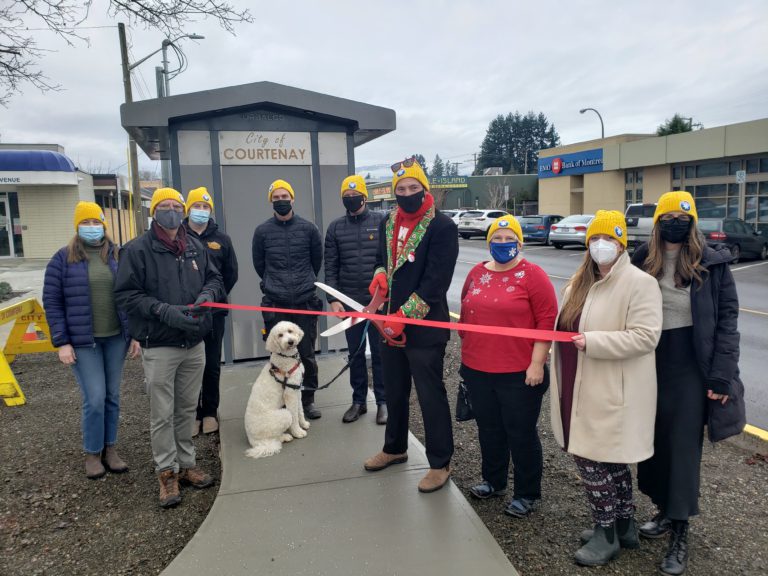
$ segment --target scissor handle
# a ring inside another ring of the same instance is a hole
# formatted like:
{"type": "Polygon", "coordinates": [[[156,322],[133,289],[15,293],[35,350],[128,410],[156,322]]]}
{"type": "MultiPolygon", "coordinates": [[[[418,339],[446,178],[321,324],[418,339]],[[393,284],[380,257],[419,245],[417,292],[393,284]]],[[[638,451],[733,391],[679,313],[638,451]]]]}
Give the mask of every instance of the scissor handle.
{"type": "MultiPolygon", "coordinates": [[[[371,320],[373,324],[388,344],[397,347],[404,347],[406,343],[406,336],[403,332],[398,338],[394,338],[385,333],[383,326],[383,321],[377,320],[371,320]]],[[[381,306],[389,300],[383,293],[379,287],[373,296],[371,302],[362,310],[367,313],[376,314],[381,306]]]]}

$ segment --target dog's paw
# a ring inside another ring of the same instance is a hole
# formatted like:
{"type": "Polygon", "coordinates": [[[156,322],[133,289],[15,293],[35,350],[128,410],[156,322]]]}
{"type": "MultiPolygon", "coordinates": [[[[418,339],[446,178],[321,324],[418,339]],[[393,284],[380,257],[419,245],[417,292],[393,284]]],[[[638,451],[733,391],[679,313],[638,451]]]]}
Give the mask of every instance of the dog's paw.
{"type": "Polygon", "coordinates": [[[307,432],[304,430],[300,428],[296,429],[298,430],[291,430],[291,434],[296,438],[303,438],[307,436],[307,432]]]}
{"type": "Polygon", "coordinates": [[[310,428],[310,424],[308,421],[299,422],[302,429],[307,430],[310,428]]]}
{"type": "Polygon", "coordinates": [[[282,442],[284,443],[291,442],[294,438],[292,434],[288,433],[284,433],[281,438],[282,442]]]}

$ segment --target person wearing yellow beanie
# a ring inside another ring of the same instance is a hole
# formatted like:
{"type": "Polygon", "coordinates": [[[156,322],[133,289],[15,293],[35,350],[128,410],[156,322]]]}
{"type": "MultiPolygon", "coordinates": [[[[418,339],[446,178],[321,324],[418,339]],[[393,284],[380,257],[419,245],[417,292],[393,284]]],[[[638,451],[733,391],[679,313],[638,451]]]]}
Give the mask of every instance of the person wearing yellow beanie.
{"type": "MultiPolygon", "coordinates": [[[[186,211],[188,215],[190,210],[196,203],[202,203],[207,205],[211,213],[214,209],[214,204],[212,196],[209,193],[206,187],[199,187],[189,191],[187,195],[186,205],[186,211]]],[[[198,208],[203,208],[199,206],[198,208]]]]}
{"type": "Polygon", "coordinates": [[[295,194],[291,184],[282,179],[278,179],[271,184],[268,190],[268,199],[272,204],[277,220],[286,221],[290,220],[293,215],[293,208],[295,200],[295,194]]]}
{"type": "Polygon", "coordinates": [[[691,194],[686,191],[673,191],[662,194],[658,202],[654,214],[653,223],[656,224],[662,215],[673,213],[688,214],[695,222],[698,218],[695,202],[691,194]]]}
{"type": "Polygon", "coordinates": [[[494,233],[501,228],[505,228],[511,230],[515,235],[521,247],[523,243],[523,235],[521,226],[516,218],[512,215],[506,215],[496,219],[490,226],[487,233],[487,243],[490,243],[494,233]]]}
{"type": "Polygon", "coordinates": [[[94,202],[81,201],[75,206],[74,217],[74,223],[75,231],[78,232],[79,225],[84,221],[89,220],[93,220],[92,225],[100,224],[104,227],[106,227],[106,220],[102,208],[94,202]]]}
{"type": "Polygon", "coordinates": [[[614,210],[598,210],[589,225],[586,234],[586,244],[589,245],[590,238],[596,235],[603,234],[611,237],[617,241],[625,248],[627,247],[627,237],[626,220],[624,216],[621,212],[614,210]]]}
{"type": "Polygon", "coordinates": [[[421,165],[412,157],[404,161],[393,164],[391,168],[393,172],[392,189],[396,190],[399,182],[405,179],[411,178],[417,180],[428,193],[430,189],[429,181],[421,165]]]}
{"type": "Polygon", "coordinates": [[[167,187],[156,189],[152,197],[150,207],[150,216],[154,217],[155,211],[160,203],[167,200],[172,200],[180,204],[182,208],[182,212],[185,208],[185,201],[183,195],[175,189],[167,187]]]}
{"type": "Polygon", "coordinates": [[[341,196],[344,197],[347,192],[357,193],[368,199],[368,193],[366,184],[364,178],[358,174],[353,174],[344,179],[341,185],[341,196]]]}

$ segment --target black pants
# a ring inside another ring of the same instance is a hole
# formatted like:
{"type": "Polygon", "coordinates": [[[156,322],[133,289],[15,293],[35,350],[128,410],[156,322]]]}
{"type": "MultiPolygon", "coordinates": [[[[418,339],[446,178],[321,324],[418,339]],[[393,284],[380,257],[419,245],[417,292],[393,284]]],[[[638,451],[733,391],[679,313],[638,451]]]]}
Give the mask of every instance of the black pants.
{"type": "MultiPolygon", "coordinates": [[[[311,315],[283,313],[270,313],[264,312],[263,318],[267,335],[275,325],[281,321],[293,322],[305,333],[298,346],[298,351],[305,369],[303,385],[309,388],[318,388],[318,367],[315,357],[315,343],[317,339],[318,317],[311,315]]],[[[309,303],[296,305],[285,305],[262,302],[262,306],[317,310],[322,309],[322,302],[317,298],[313,298],[309,303]]],[[[315,393],[311,390],[302,390],[302,404],[307,405],[313,403],[315,393]]]]}
{"type": "Polygon", "coordinates": [[[350,363],[350,383],[353,390],[352,400],[354,404],[366,404],[368,388],[368,372],[365,351],[364,328],[367,324],[365,335],[370,345],[374,394],[377,405],[385,404],[386,398],[383,379],[380,347],[385,345],[380,343],[381,339],[377,330],[372,324],[361,322],[346,330],[345,335],[350,356],[354,354],[350,363]]]}
{"type": "Polygon", "coordinates": [[[196,420],[201,420],[205,417],[216,417],[219,404],[220,369],[223,337],[224,336],[226,315],[214,312],[212,320],[212,328],[204,338],[205,350],[205,366],[202,385],[197,410],[196,420]]]}
{"type": "Polygon", "coordinates": [[[443,378],[443,365],[446,344],[422,348],[410,347],[400,348],[382,344],[381,351],[388,417],[385,434],[384,453],[397,454],[405,453],[408,447],[409,407],[412,380],[415,385],[424,423],[426,452],[430,467],[436,469],[448,466],[454,450],[450,410],[443,378]]]}
{"type": "Polygon", "coordinates": [[[525,372],[495,374],[474,370],[462,364],[460,372],[468,388],[478,428],[482,459],[482,477],[497,490],[506,489],[508,480],[510,453],[514,471],[514,498],[539,499],[541,495],[541,483],[543,467],[543,454],[537,428],[543,396],[549,385],[549,373],[545,366],[544,382],[536,386],[525,385],[525,372]]]}

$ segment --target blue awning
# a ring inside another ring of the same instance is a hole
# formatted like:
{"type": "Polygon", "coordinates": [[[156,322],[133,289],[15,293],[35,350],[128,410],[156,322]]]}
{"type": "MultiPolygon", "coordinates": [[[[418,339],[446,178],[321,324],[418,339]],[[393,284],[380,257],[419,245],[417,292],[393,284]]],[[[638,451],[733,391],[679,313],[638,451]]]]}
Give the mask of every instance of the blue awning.
{"type": "Polygon", "coordinates": [[[0,150],[0,172],[8,171],[11,172],[37,172],[41,171],[60,172],[75,172],[76,168],[73,162],[65,155],[57,152],[46,150],[0,150]]]}

